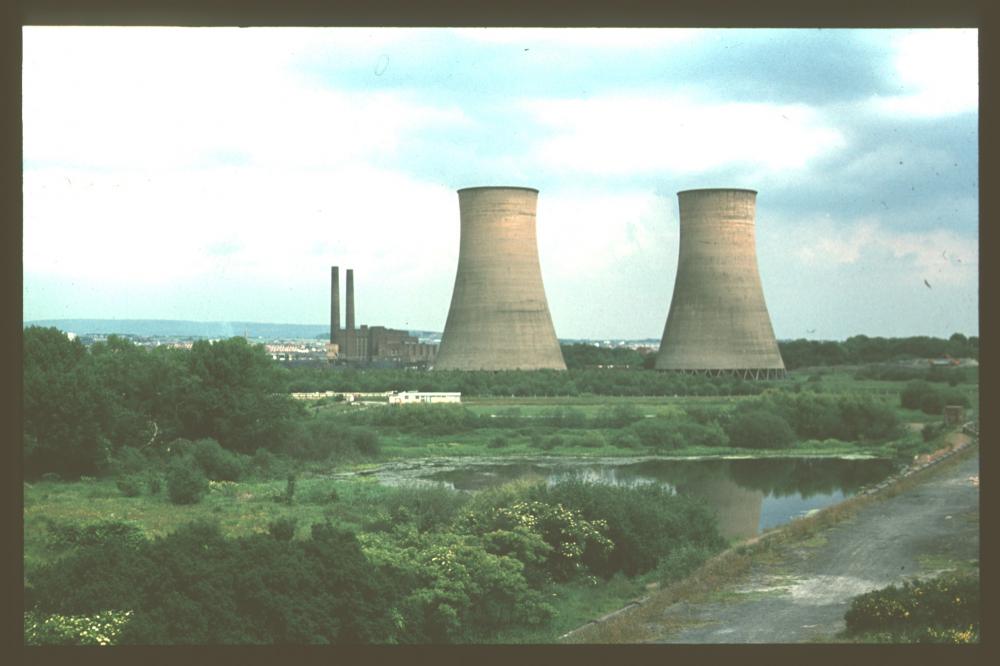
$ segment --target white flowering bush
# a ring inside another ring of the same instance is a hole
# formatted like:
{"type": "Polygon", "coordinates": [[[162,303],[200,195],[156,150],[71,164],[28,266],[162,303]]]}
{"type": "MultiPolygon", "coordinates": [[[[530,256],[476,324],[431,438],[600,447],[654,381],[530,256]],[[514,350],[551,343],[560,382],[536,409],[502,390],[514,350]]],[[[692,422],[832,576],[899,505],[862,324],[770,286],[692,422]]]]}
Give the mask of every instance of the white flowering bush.
{"type": "Polygon", "coordinates": [[[239,484],[233,481],[220,481],[208,480],[208,489],[211,494],[217,494],[227,496],[235,496],[239,484]]]}
{"type": "Polygon", "coordinates": [[[120,611],[111,610],[91,615],[62,615],[58,614],[46,615],[30,612],[24,614],[24,639],[26,645],[95,645],[102,646],[115,645],[123,629],[132,616],[132,611],[120,611]]]}
{"type": "Polygon", "coordinates": [[[390,610],[396,629],[395,642],[442,643],[474,641],[502,627],[539,624],[549,619],[553,611],[538,590],[532,589],[522,574],[523,566],[516,558],[488,553],[476,536],[444,532],[438,533],[420,532],[407,526],[392,533],[368,533],[358,536],[368,560],[405,591],[390,610]]]}
{"type": "Polygon", "coordinates": [[[550,547],[545,559],[545,570],[554,580],[565,581],[584,571],[583,554],[590,549],[607,555],[612,549],[614,544],[606,535],[609,526],[602,520],[586,520],[579,513],[566,507],[562,503],[550,504],[538,501],[518,501],[506,506],[499,506],[470,511],[464,518],[464,527],[473,533],[484,536],[493,543],[511,542],[511,537],[517,535],[535,534],[550,547]]]}

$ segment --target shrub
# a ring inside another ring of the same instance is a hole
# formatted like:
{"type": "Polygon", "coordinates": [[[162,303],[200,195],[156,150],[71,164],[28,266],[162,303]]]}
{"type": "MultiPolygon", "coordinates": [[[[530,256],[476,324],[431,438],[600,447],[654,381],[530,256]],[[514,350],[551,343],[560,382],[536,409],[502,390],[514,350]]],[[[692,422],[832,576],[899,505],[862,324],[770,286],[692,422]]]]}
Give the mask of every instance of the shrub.
{"type": "Polygon", "coordinates": [[[651,570],[664,558],[683,545],[690,544],[714,552],[723,547],[725,542],[717,531],[716,521],[710,509],[700,502],[691,498],[672,494],[668,488],[650,485],[632,487],[597,484],[575,479],[549,486],[539,485],[530,488],[529,497],[547,503],[557,503],[579,513],[585,519],[608,525],[606,534],[613,544],[613,549],[605,554],[594,548],[583,555],[584,564],[595,574],[608,577],[619,571],[631,576],[651,570]]]}
{"type": "Polygon", "coordinates": [[[150,495],[157,495],[161,489],[161,478],[159,474],[153,473],[147,474],[146,481],[150,495]]]}
{"type": "Polygon", "coordinates": [[[918,409],[928,414],[941,415],[944,405],[957,405],[965,407],[970,405],[968,398],[963,391],[953,388],[936,387],[925,381],[914,381],[907,384],[900,396],[901,406],[910,409],[918,409]]]}
{"type": "Polygon", "coordinates": [[[146,456],[136,448],[128,446],[123,446],[112,456],[110,468],[114,473],[124,476],[137,474],[146,470],[149,466],[150,462],[146,456]]]}
{"type": "Polygon", "coordinates": [[[145,533],[140,523],[128,520],[104,519],[98,521],[82,525],[67,523],[50,522],[48,526],[49,534],[49,543],[56,548],[100,546],[111,544],[120,544],[133,549],[146,542],[145,533]]]}
{"type": "Polygon", "coordinates": [[[208,489],[208,480],[193,459],[185,456],[172,460],[167,469],[167,490],[169,499],[172,503],[181,505],[198,503],[208,489]]]}
{"type": "Polygon", "coordinates": [[[141,480],[138,476],[130,475],[116,480],[116,486],[123,495],[127,497],[133,497],[141,495],[141,491],[142,485],[141,480]]]}
{"type": "Polygon", "coordinates": [[[586,432],[577,438],[574,442],[575,445],[588,448],[599,448],[605,446],[607,442],[602,434],[599,432],[589,431],[591,432],[586,432]]]}
{"type": "Polygon", "coordinates": [[[115,645],[125,625],[132,615],[132,611],[117,611],[111,610],[89,615],[68,615],[54,614],[48,615],[31,612],[24,613],[24,639],[25,645],[37,646],[42,645],[115,645]]]}
{"type": "Polygon", "coordinates": [[[234,452],[223,449],[215,439],[207,438],[193,442],[191,448],[192,455],[207,477],[212,480],[237,481],[241,478],[244,470],[244,464],[240,456],[234,452]]]}
{"type": "Polygon", "coordinates": [[[491,439],[487,444],[488,448],[505,448],[508,444],[507,439],[501,436],[496,436],[491,439]]]}
{"type": "Polygon", "coordinates": [[[716,447],[725,446],[729,443],[726,434],[718,424],[712,423],[705,425],[684,418],[678,419],[658,417],[659,418],[645,419],[632,425],[629,429],[643,445],[659,451],[676,449],[688,446],[705,446],[716,447]]]}
{"type": "Polygon", "coordinates": [[[294,536],[297,523],[297,519],[290,517],[283,517],[271,521],[268,525],[268,532],[274,538],[280,541],[290,541],[294,536]]]}
{"type": "Polygon", "coordinates": [[[621,431],[615,433],[612,437],[611,444],[616,447],[632,449],[639,448],[641,443],[634,433],[627,431],[621,431]]]}
{"type": "Polygon", "coordinates": [[[946,430],[947,430],[947,426],[943,423],[929,423],[923,425],[921,429],[921,435],[924,442],[929,442],[946,430]]]}
{"type": "Polygon", "coordinates": [[[610,551],[614,544],[605,536],[608,526],[601,520],[586,520],[576,511],[567,508],[561,504],[551,504],[539,501],[519,501],[507,506],[498,506],[480,510],[473,509],[463,516],[461,527],[476,535],[486,535],[499,531],[510,532],[522,527],[539,536],[551,548],[544,562],[544,572],[557,581],[568,581],[584,570],[583,556],[586,551],[596,551],[599,555],[610,551]]]}
{"type": "Polygon", "coordinates": [[[670,550],[665,556],[661,557],[656,567],[657,578],[661,584],[668,584],[682,579],[694,571],[719,550],[703,544],[685,542],[670,550]]]}
{"type": "Polygon", "coordinates": [[[382,500],[386,518],[371,525],[371,529],[388,530],[402,524],[411,524],[419,531],[437,530],[449,526],[468,501],[468,495],[440,486],[432,486],[403,485],[391,489],[382,500]]]}
{"type": "Polygon", "coordinates": [[[275,456],[272,452],[265,448],[258,448],[255,452],[251,460],[252,464],[258,469],[262,471],[269,471],[275,462],[275,456]]]}
{"type": "Polygon", "coordinates": [[[126,552],[112,545],[77,550],[53,565],[44,567],[36,577],[37,613],[87,615],[111,608],[127,608],[135,613],[122,630],[119,644],[303,644],[393,642],[399,633],[390,616],[393,605],[384,586],[385,578],[367,561],[354,535],[329,525],[314,525],[309,539],[281,541],[264,534],[226,540],[215,523],[190,523],[138,550],[126,552]]]}
{"type": "Polygon", "coordinates": [[[610,409],[603,411],[596,419],[598,427],[615,428],[623,428],[643,418],[643,416],[636,406],[629,404],[615,405],[610,409]]]}
{"type": "Polygon", "coordinates": [[[349,435],[350,441],[354,449],[363,456],[370,457],[376,457],[380,452],[381,448],[376,433],[368,429],[360,428],[355,428],[350,431],[349,435]]]}
{"type": "Polygon", "coordinates": [[[776,413],[761,410],[757,411],[745,411],[736,415],[729,423],[726,429],[731,445],[738,448],[761,449],[787,448],[793,445],[795,441],[795,434],[786,420],[776,413]]]}
{"type": "Polygon", "coordinates": [[[901,586],[893,585],[854,597],[845,615],[846,633],[852,635],[871,633],[886,633],[891,637],[916,642],[967,642],[974,636],[978,641],[980,614],[980,593],[979,578],[977,574],[946,574],[930,580],[905,581],[901,586]]]}
{"type": "Polygon", "coordinates": [[[521,625],[537,625],[551,617],[552,610],[540,591],[531,588],[525,579],[521,563],[513,557],[497,554],[472,535],[450,533],[419,533],[411,529],[392,534],[369,534],[364,537],[365,554],[389,579],[393,588],[400,590],[400,594],[393,600],[397,641],[411,643],[481,642],[495,636],[498,629],[521,625]]]}

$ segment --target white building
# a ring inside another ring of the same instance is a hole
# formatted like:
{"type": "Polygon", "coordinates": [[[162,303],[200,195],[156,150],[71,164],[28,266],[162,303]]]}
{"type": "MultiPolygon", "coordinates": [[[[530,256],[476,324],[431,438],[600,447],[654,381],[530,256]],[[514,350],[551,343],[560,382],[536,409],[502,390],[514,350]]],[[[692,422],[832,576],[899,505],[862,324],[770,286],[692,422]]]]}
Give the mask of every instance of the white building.
{"type": "Polygon", "coordinates": [[[389,394],[389,404],[393,405],[410,404],[443,403],[461,403],[461,392],[429,392],[406,391],[389,394]]]}

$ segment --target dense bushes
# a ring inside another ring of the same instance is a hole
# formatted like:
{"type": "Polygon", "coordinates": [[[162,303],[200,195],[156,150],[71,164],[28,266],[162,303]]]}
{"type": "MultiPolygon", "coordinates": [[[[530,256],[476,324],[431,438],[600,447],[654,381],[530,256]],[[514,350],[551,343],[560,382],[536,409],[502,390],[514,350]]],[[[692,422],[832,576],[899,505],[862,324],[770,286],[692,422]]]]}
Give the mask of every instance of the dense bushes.
{"type": "Polygon", "coordinates": [[[601,347],[590,344],[581,344],[563,344],[561,348],[566,367],[572,369],[590,367],[629,367],[640,368],[644,367],[646,356],[634,349],[601,347]]]}
{"type": "Polygon", "coordinates": [[[951,388],[937,387],[925,381],[913,381],[906,386],[900,395],[901,407],[918,410],[928,414],[940,415],[945,405],[955,405],[969,408],[969,401],[964,392],[959,389],[951,388]]]}
{"type": "Polygon", "coordinates": [[[894,642],[970,643],[979,641],[980,607],[980,587],[978,574],[946,574],[935,579],[908,581],[899,586],[893,585],[855,597],[845,616],[847,635],[867,637],[877,641],[894,642]]]}
{"type": "Polygon", "coordinates": [[[773,382],[750,382],[734,377],[713,377],[628,369],[573,369],[566,371],[539,370],[535,371],[447,371],[419,372],[391,369],[337,369],[333,371],[322,368],[296,367],[289,370],[287,387],[292,391],[349,391],[378,392],[416,389],[424,391],[459,391],[465,396],[566,396],[589,395],[624,396],[727,395],[757,395],[773,382]]]}
{"type": "Polygon", "coordinates": [[[468,512],[460,525],[463,530],[485,538],[488,544],[499,551],[497,555],[528,555],[523,563],[524,568],[534,567],[534,571],[527,572],[534,580],[546,575],[557,581],[568,581],[587,569],[585,559],[604,559],[611,550],[614,544],[604,535],[609,526],[604,521],[583,519],[579,513],[560,504],[533,500],[520,500],[509,504],[488,507],[468,512]],[[524,543],[537,544],[525,549],[524,543]]]}
{"type": "Polygon", "coordinates": [[[778,444],[767,447],[750,446],[753,448],[778,448],[789,445],[787,426],[797,439],[837,439],[843,441],[884,441],[899,436],[901,428],[898,418],[893,410],[881,401],[864,396],[844,395],[834,397],[805,393],[773,392],[759,398],[745,401],[738,406],[725,427],[734,446],[749,446],[752,441],[764,441],[764,434],[770,427],[776,435],[778,444]],[[735,420],[748,418],[749,414],[770,414],[763,418],[749,417],[752,434],[738,434],[744,429],[736,424],[735,420]]]}
{"type": "Polygon", "coordinates": [[[639,421],[628,428],[641,444],[659,452],[691,446],[722,447],[729,444],[729,437],[717,423],[702,424],[695,421],[686,419],[652,418],[639,421]]]}
{"type": "Polygon", "coordinates": [[[947,355],[958,358],[979,358],[979,338],[955,333],[948,339],[917,336],[902,338],[885,338],[860,335],[851,337],[842,342],[808,340],[802,339],[779,342],[779,349],[786,367],[790,370],[803,367],[851,364],[881,363],[903,359],[922,358],[938,358],[947,355]]]}
{"type": "MultiPolygon", "coordinates": [[[[78,623],[56,617],[94,617],[106,611],[132,612],[116,639],[121,643],[483,642],[500,630],[542,624],[552,617],[551,583],[596,576],[633,575],[657,569],[666,578],[689,571],[723,545],[711,514],[705,506],[655,487],[612,487],[573,481],[554,485],[512,484],[471,496],[441,488],[407,487],[381,490],[368,509],[372,513],[359,537],[326,523],[314,525],[307,535],[298,534],[294,517],[275,518],[267,526],[267,533],[235,539],[224,538],[216,524],[192,523],[167,536],[150,541],[131,523],[118,522],[77,528],[52,527],[53,538],[61,539],[63,559],[32,568],[26,606],[38,641],[85,642],[83,635],[69,636],[78,623]]],[[[193,458],[179,457],[193,467],[193,458]]]]}
{"type": "Polygon", "coordinates": [[[223,449],[219,443],[213,439],[208,438],[193,442],[191,446],[191,454],[208,479],[219,481],[238,481],[244,474],[245,464],[242,458],[237,454],[223,449]]]}
{"type": "Polygon", "coordinates": [[[261,346],[251,346],[242,337],[216,342],[196,341],[190,351],[160,347],[150,352],[114,335],[88,349],[55,329],[30,327],[24,330],[24,360],[23,369],[25,474],[29,479],[51,471],[68,478],[114,472],[110,465],[120,450],[154,447],[181,437],[193,440],[212,438],[226,450],[251,452],[260,447],[280,449],[288,435],[292,419],[302,411],[283,391],[283,370],[267,356],[261,346]]]}
{"type": "Polygon", "coordinates": [[[958,384],[978,381],[978,369],[974,368],[943,366],[914,366],[891,364],[869,364],[861,367],[853,373],[855,379],[870,379],[888,381],[899,381],[922,380],[939,383],[947,383],[953,386],[958,384]]]}
{"type": "Polygon", "coordinates": [[[197,523],[181,528],[167,537],[126,550],[116,543],[82,548],[40,573],[35,586],[36,613],[96,614],[107,609],[129,609],[134,615],[122,629],[120,642],[142,644],[292,643],[296,644],[391,641],[394,629],[389,616],[390,604],[353,535],[324,524],[315,525],[308,541],[278,540],[265,535],[236,539],[224,539],[216,525],[197,523]]]}
{"type": "MultiPolygon", "coordinates": [[[[354,419],[322,414],[295,423],[281,451],[291,457],[308,460],[328,460],[339,461],[375,457],[381,451],[377,433],[369,427],[350,425],[354,419]]],[[[264,453],[259,450],[257,455],[263,460],[264,453]]]]}
{"type": "Polygon", "coordinates": [[[795,433],[784,418],[778,414],[770,411],[759,411],[741,410],[728,423],[726,429],[730,442],[733,447],[755,449],[788,448],[795,442],[795,433]]]}
{"type": "Polygon", "coordinates": [[[620,571],[630,576],[655,569],[660,561],[686,546],[702,548],[707,554],[721,549],[725,543],[717,531],[715,518],[708,507],[694,499],[672,494],[669,489],[658,485],[630,487],[595,484],[573,479],[553,486],[536,485],[529,494],[535,501],[562,506],[577,512],[585,519],[606,527],[605,533],[613,545],[609,552],[599,548],[585,549],[582,562],[594,573],[606,578],[620,571]]]}

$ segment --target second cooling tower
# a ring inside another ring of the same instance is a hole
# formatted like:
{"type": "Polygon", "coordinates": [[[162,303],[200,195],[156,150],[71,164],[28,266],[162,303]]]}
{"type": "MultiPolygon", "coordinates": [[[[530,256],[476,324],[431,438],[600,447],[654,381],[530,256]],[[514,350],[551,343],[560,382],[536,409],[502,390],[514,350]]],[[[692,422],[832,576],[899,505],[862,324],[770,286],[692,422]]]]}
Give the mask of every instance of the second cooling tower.
{"type": "Polygon", "coordinates": [[[460,222],[460,252],[453,296],[434,367],[438,370],[501,370],[566,369],[549,311],[543,285],[537,249],[536,228],[537,190],[523,187],[473,187],[459,190],[460,222]]]}
{"type": "Polygon", "coordinates": [[[755,253],[755,213],[756,191],[740,189],[700,189],[678,192],[680,226],[679,255],[675,286],[655,369],[716,374],[730,374],[757,379],[784,377],[785,370],[766,307],[755,253]]]}

